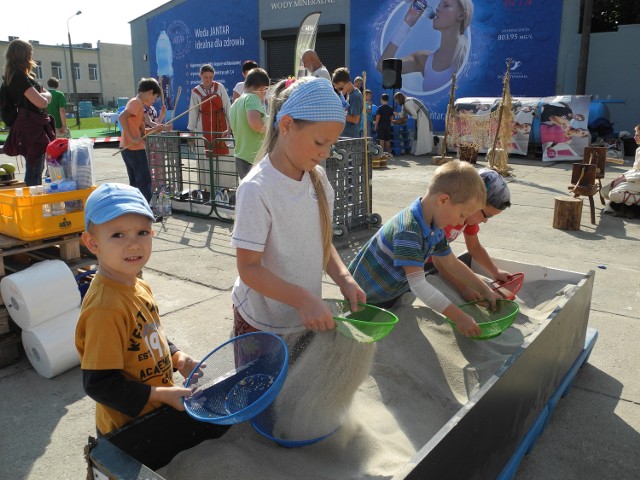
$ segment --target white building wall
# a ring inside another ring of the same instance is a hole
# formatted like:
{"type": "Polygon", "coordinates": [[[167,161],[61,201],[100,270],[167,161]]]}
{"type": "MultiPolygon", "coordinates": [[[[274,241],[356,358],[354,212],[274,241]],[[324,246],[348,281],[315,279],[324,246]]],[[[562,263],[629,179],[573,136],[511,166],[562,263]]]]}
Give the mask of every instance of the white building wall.
{"type": "MultiPolygon", "coordinates": [[[[589,54],[587,69],[586,94],[590,94],[596,99],[612,103],[605,103],[609,113],[609,120],[613,122],[615,130],[625,130],[632,133],[635,125],[640,123],[640,90],[637,85],[640,74],[640,59],[635,52],[636,46],[640,44],[640,25],[623,25],[615,32],[592,33],[590,37],[589,54]]],[[[563,12],[561,37],[557,69],[556,86],[556,94],[576,94],[578,68],[581,40],[579,32],[580,12],[580,0],[565,0],[563,12]]]]}
{"type": "MultiPolygon", "coordinates": [[[[93,99],[104,105],[114,101],[119,97],[130,97],[136,94],[131,82],[133,69],[131,50],[131,45],[110,44],[100,42],[96,48],[87,48],[73,45],[74,63],[80,64],[80,79],[75,82],[80,100],[93,99]],[[98,76],[96,80],[89,80],[89,64],[95,64],[98,68],[98,76]]],[[[46,89],[46,82],[52,75],[52,62],[60,62],[63,74],[60,83],[59,90],[65,93],[69,101],[73,101],[73,89],[71,77],[71,65],[68,45],[53,45],[35,44],[33,58],[41,63],[42,69],[42,75],[38,80],[46,89]]],[[[0,41],[0,64],[4,70],[4,58],[9,41],[0,41]]]]}

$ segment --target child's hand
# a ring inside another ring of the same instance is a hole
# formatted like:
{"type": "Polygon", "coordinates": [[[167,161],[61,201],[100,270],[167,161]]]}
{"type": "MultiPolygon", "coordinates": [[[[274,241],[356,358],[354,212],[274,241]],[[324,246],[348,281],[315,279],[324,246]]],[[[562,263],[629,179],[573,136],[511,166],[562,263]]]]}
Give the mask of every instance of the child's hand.
{"type": "Polygon", "coordinates": [[[492,312],[493,311],[497,310],[497,301],[503,299],[503,297],[498,293],[491,290],[487,296],[486,297],[486,301],[490,304],[489,308],[492,312]]]}
{"type": "Polygon", "coordinates": [[[366,303],[366,294],[355,281],[351,275],[345,277],[340,287],[340,291],[345,299],[349,300],[350,304],[351,311],[354,312],[358,310],[358,303],[366,303]]]}
{"type": "Polygon", "coordinates": [[[324,331],[335,328],[335,324],[329,305],[321,299],[315,296],[311,296],[310,300],[303,305],[298,311],[304,326],[309,330],[324,331]]]}
{"type": "Polygon", "coordinates": [[[181,398],[190,396],[192,392],[191,389],[187,388],[174,386],[175,387],[152,387],[149,401],[156,401],[170,406],[179,411],[184,411],[184,406],[181,398]]]}
{"type": "Polygon", "coordinates": [[[481,329],[471,316],[465,313],[461,310],[459,308],[455,307],[452,312],[449,313],[449,318],[456,324],[458,331],[462,334],[467,337],[473,336],[477,336],[481,334],[481,329]]]}
{"type": "MultiPolygon", "coordinates": [[[[188,377],[199,362],[194,359],[190,356],[181,351],[177,351],[172,358],[173,365],[185,379],[188,377]]],[[[198,379],[201,375],[201,371],[198,377],[198,379]]],[[[202,369],[204,366],[202,364],[202,369]]],[[[198,372],[195,373],[198,374],[198,372]]]]}
{"type": "Polygon", "coordinates": [[[512,274],[506,271],[498,269],[495,275],[494,276],[494,280],[497,281],[506,282],[511,279],[512,275],[512,274]]]}

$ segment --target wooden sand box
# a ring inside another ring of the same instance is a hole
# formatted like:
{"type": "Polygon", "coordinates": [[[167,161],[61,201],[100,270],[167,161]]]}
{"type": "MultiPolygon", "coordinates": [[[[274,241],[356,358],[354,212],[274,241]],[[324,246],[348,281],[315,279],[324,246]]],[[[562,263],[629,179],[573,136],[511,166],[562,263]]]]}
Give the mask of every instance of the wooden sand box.
{"type": "MultiPolygon", "coordinates": [[[[526,281],[516,299],[522,308],[512,327],[495,339],[484,341],[470,340],[454,332],[445,319],[420,303],[400,305],[393,310],[400,320],[394,330],[378,344],[370,374],[357,391],[346,422],[334,435],[319,443],[301,448],[288,449],[279,446],[255,432],[249,422],[233,426],[222,438],[207,441],[176,456],[171,463],[157,472],[165,478],[173,480],[223,478],[334,479],[359,478],[370,479],[389,478],[399,473],[410,460],[467,402],[470,396],[476,392],[562,302],[572,286],[563,282],[542,280],[527,283],[526,281]]],[[[456,304],[465,303],[439,276],[429,276],[429,280],[456,304]]],[[[401,303],[410,303],[412,294],[408,293],[406,302],[401,303]]]]}

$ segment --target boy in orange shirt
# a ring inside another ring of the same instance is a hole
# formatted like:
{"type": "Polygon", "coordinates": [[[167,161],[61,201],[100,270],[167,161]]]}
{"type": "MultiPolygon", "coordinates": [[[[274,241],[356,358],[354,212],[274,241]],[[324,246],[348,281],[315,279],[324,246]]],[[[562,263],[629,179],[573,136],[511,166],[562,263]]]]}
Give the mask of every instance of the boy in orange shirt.
{"type": "Polygon", "coordinates": [[[152,197],[151,182],[151,175],[145,149],[144,135],[154,130],[145,128],[145,116],[144,107],[153,105],[162,93],[158,81],[152,78],[144,78],[139,82],[137,96],[129,100],[124,110],[119,116],[119,121],[122,128],[122,135],[120,143],[121,152],[127,171],[130,185],[139,189],[146,200],[150,202],[152,197]]]}
{"type": "Polygon", "coordinates": [[[97,188],[88,198],[85,207],[85,230],[82,241],[99,260],[99,268],[83,300],[81,312],[75,334],[75,344],[80,356],[84,390],[96,403],[96,424],[99,434],[104,435],[163,405],[168,405],[179,411],[185,410],[181,399],[191,394],[191,390],[173,382],[174,367],[186,379],[198,362],[175,347],[167,338],[163,331],[156,302],[148,284],[137,276],[151,256],[154,216],[147,202],[138,189],[124,184],[106,183],[97,188]]]}

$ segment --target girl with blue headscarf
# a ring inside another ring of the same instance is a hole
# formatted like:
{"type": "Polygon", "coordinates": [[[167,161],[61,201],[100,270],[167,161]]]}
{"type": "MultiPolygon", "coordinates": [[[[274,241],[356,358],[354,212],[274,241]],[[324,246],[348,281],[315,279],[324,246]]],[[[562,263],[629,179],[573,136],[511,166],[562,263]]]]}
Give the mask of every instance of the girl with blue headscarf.
{"type": "Polygon", "coordinates": [[[275,88],[271,102],[270,120],[262,147],[256,158],[263,158],[252,169],[238,188],[235,221],[232,244],[237,250],[238,278],[233,289],[233,301],[236,312],[242,319],[236,326],[236,335],[254,329],[286,334],[311,330],[322,331],[334,329],[334,322],[328,304],[321,299],[323,270],[334,280],[355,308],[358,301],[365,301],[365,295],[348,272],[332,243],[333,190],[320,163],[330,155],[331,146],[337,141],[345,123],[345,111],[329,80],[307,77],[294,82],[282,81],[275,88]]]}
{"type": "Polygon", "coordinates": [[[331,241],[334,192],[320,163],[329,156],[331,147],[338,139],[345,125],[345,111],[330,82],[324,78],[306,77],[298,80],[281,81],[274,89],[265,139],[257,158],[262,158],[242,181],[237,191],[236,216],[231,244],[236,248],[238,275],[232,291],[235,336],[257,330],[279,334],[289,346],[291,370],[274,406],[276,420],[272,434],[278,438],[316,438],[332,432],[340,425],[356,390],[368,373],[373,356],[374,345],[356,342],[337,333],[329,304],[322,299],[323,271],[332,279],[355,311],[359,302],[366,302],[366,297],[343,263],[331,241]]]}

